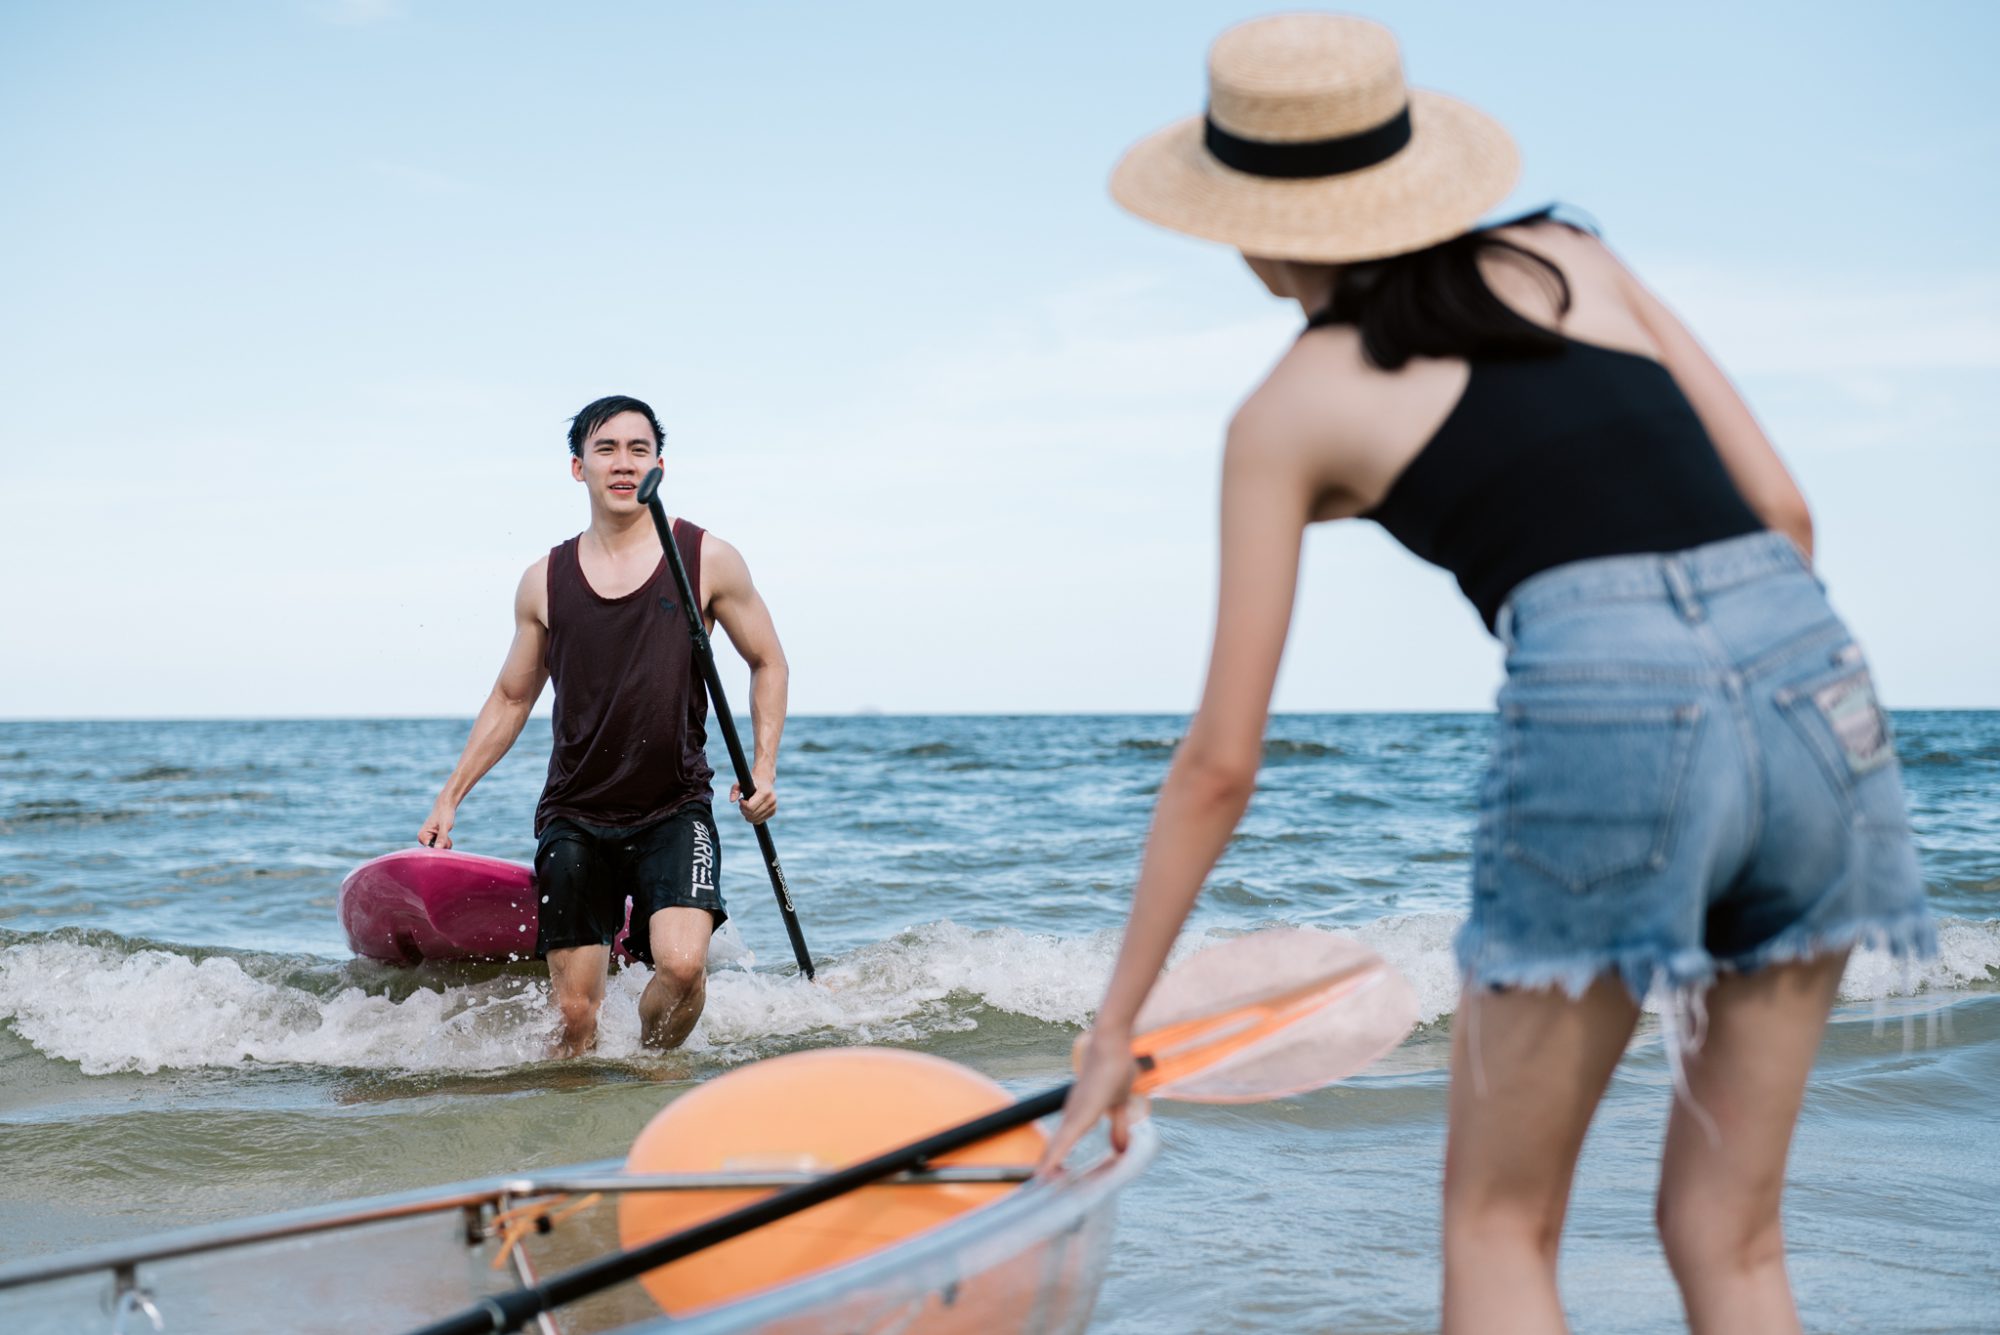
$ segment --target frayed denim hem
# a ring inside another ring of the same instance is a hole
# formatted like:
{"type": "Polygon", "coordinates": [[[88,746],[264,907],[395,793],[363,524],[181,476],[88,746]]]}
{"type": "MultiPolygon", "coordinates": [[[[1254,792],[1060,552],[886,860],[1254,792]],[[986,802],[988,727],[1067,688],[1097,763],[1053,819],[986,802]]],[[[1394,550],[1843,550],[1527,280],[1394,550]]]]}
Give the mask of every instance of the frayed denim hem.
{"type": "MultiPolygon", "coordinates": [[[[1663,1046],[1677,1100],[1689,1110],[1713,1145],[1720,1137],[1712,1119],[1693,1097],[1686,1073],[1686,1059],[1700,1050],[1707,1031],[1706,993],[1721,973],[1748,974],[1772,965],[1800,962],[1862,946],[1886,950],[1892,957],[1911,963],[1937,954],[1936,930],[1927,908],[1892,915],[1857,918],[1830,928],[1799,923],[1743,955],[1717,960],[1704,950],[1641,948],[1554,958],[1508,957],[1492,948],[1470,921],[1461,932],[1456,951],[1466,987],[1483,992],[1514,990],[1559,990],[1571,1000],[1579,1000],[1599,978],[1615,974],[1637,1005],[1659,995],[1663,1046]]],[[[1475,1087],[1483,1093],[1485,1085],[1475,1007],[1468,1018],[1475,1087]]]]}
{"type": "Polygon", "coordinates": [[[1771,965],[1805,961],[1827,954],[1859,948],[1881,949],[1895,959],[1911,964],[1934,957],[1939,949],[1933,918],[1927,909],[1920,908],[1893,915],[1856,918],[1833,927],[1816,928],[1806,923],[1793,926],[1749,952],[1717,961],[1719,970],[1746,975],[1771,965]]]}
{"type": "Polygon", "coordinates": [[[1607,953],[1538,958],[1495,952],[1471,923],[1462,929],[1456,952],[1463,981],[1481,990],[1560,990],[1572,1000],[1580,999],[1598,977],[1615,973],[1636,1002],[1643,1004],[1656,993],[1670,998],[1688,991],[1705,991],[1722,973],[1749,974],[1771,965],[1800,962],[1859,947],[1885,950],[1892,958],[1912,963],[1935,956],[1939,948],[1934,923],[1927,907],[1890,915],[1856,918],[1829,928],[1799,923],[1744,954],[1717,959],[1704,950],[1639,947],[1607,953]]]}
{"type": "MultiPolygon", "coordinates": [[[[1694,1100],[1685,1071],[1685,1056],[1699,1050],[1706,1033],[1705,993],[1718,974],[1716,961],[1704,950],[1639,947],[1619,951],[1554,958],[1498,958],[1469,922],[1458,942],[1459,963],[1467,988],[1483,992],[1506,990],[1558,990],[1575,1002],[1602,976],[1616,975],[1636,1005],[1643,1005],[1650,995],[1660,994],[1662,1038],[1676,1095],[1690,1111],[1713,1142],[1718,1136],[1712,1119],[1694,1100]]],[[[1467,1040],[1472,1059],[1474,1088],[1483,1095],[1486,1085],[1478,1028],[1478,1006],[1470,1006],[1467,1040]]]]}
{"type": "Polygon", "coordinates": [[[1561,990],[1570,1000],[1578,1000],[1601,976],[1615,973],[1635,1002],[1642,1004],[1655,989],[1671,993],[1689,989],[1702,990],[1712,983],[1718,971],[1716,961],[1704,951],[1691,949],[1667,950],[1644,946],[1603,954],[1581,954],[1552,958],[1512,957],[1492,951],[1470,924],[1462,931],[1457,951],[1461,975],[1467,985],[1485,991],[1561,990]]]}

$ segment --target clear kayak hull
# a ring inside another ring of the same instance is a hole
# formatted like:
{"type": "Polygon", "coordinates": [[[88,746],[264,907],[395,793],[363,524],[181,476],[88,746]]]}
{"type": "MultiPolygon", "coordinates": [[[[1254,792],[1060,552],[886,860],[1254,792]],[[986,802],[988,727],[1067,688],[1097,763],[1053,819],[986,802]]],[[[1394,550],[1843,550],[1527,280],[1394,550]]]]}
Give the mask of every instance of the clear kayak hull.
{"type": "MultiPolygon", "coordinates": [[[[713,1180],[632,1177],[610,1161],[225,1223],[0,1268],[0,1327],[13,1335],[47,1332],[228,1332],[394,1330],[420,1326],[491,1295],[603,1255],[616,1246],[615,1201],[625,1191],[714,1187],[713,1180]],[[522,1228],[510,1244],[507,1222],[543,1215],[555,1221],[550,1229],[522,1228]]],[[[1077,1332],[1087,1325],[1110,1254],[1118,1193],[1149,1163],[1156,1145],[1149,1123],[1140,1123],[1125,1156],[1090,1159],[1055,1181],[1026,1181],[996,1202],[862,1258],[708,1309],[668,1320],[634,1282],[561,1309],[530,1329],[548,1332],[762,1332],[766,1335],[956,1335],[974,1332],[1077,1332]]],[[[1019,1169],[983,1180],[1020,1180],[1019,1169]]]]}
{"type": "Polygon", "coordinates": [[[1088,1323],[1109,1260],[1117,1193],[1150,1162],[1155,1146],[1150,1125],[1142,1122],[1125,1157],[1104,1159],[1058,1184],[1031,1183],[987,1207],[886,1250],[808,1278],[712,1310],[633,1327],[650,1335],[719,1335],[758,1331],[763,1335],[821,1335],[908,1332],[912,1335],[972,1335],[976,1332],[1081,1332],[1088,1323]]]}

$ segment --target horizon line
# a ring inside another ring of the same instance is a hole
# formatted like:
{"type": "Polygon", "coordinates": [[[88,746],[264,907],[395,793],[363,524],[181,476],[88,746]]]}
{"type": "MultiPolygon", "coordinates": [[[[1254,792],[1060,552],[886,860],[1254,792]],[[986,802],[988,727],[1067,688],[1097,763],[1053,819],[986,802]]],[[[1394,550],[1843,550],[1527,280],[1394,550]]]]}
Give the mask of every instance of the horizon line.
{"type": "MultiPolygon", "coordinates": [[[[140,714],[0,716],[0,725],[126,723],[295,723],[318,722],[475,722],[476,715],[414,713],[352,714],[274,714],[190,715],[140,714]]],[[[807,719],[819,720],[961,718],[1193,718],[1194,710],[1127,709],[1123,710],[978,710],[896,711],[873,709],[842,711],[799,711],[786,714],[787,721],[807,719]]],[[[1491,708],[1421,707],[1271,710],[1269,718],[1419,715],[1494,715],[1497,710],[1491,708]]],[[[2000,705],[1914,705],[1887,707],[1888,714],[1943,713],[2000,713],[2000,705]]],[[[538,712],[530,716],[531,721],[548,721],[552,715],[538,712]]]]}

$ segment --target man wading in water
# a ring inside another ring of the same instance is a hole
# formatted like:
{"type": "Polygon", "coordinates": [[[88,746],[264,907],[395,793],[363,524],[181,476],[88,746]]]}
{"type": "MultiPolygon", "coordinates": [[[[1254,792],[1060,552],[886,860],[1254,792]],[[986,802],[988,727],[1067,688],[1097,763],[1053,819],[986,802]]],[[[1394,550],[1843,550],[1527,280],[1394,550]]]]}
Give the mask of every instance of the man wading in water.
{"type": "MultiPolygon", "coordinates": [[[[571,1057],[593,1049],[611,949],[631,897],[629,952],[655,969],[639,1004],[642,1042],[666,1049],[682,1044],[703,1011],[709,938],[728,916],[719,889],[719,843],[711,810],[713,773],[705,757],[707,702],[674,578],[637,487],[647,470],[661,467],[662,432],[650,407],[635,399],[614,395],[589,404],[571,422],[572,476],[588,489],[591,525],[529,566],[516,591],[514,641],[459,760],[420,831],[420,843],[449,849],[457,805],[514,743],[548,680],[555,680],[554,748],[535,819],[539,928],[537,955],[546,958],[562,1028],[552,1056],[571,1057]]],[[[760,825],[776,811],[775,761],[785,716],[789,670],[770,615],[735,547],[680,517],[671,529],[709,628],[719,622],[751,670],[754,795],[730,789],[746,820],[760,825]]]]}

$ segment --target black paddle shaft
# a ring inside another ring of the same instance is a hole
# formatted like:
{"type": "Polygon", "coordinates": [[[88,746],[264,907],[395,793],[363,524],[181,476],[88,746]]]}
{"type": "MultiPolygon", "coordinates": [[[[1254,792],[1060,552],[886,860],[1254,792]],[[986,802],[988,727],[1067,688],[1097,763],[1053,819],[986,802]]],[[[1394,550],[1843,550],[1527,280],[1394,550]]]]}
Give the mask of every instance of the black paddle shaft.
{"type": "Polygon", "coordinates": [[[515,1331],[545,1311],[599,1291],[897,1173],[921,1169],[934,1158],[1060,1111],[1072,1086],[1065,1084],[797,1187],[790,1188],[706,1222],[557,1275],[536,1286],[514,1290],[413,1333],[417,1335],[481,1335],[515,1331]]]}
{"type": "MultiPolygon", "coordinates": [[[[747,800],[757,790],[720,679],[697,592],[692,587],[663,506],[657,494],[662,473],[657,467],[648,471],[639,488],[638,498],[647,505],[680,594],[697,661],[736,775],[741,799],[747,800]]],[[[798,967],[809,981],[816,972],[767,824],[756,824],[755,833],[798,967]]]]}

